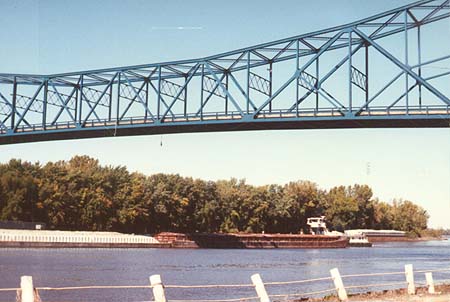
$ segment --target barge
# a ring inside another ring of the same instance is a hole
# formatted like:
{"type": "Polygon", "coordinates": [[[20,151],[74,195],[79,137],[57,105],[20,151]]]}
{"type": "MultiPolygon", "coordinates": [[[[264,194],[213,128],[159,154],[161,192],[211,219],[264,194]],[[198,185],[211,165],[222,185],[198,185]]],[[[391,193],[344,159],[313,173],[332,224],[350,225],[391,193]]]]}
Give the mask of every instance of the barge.
{"type": "Polygon", "coordinates": [[[386,242],[409,241],[412,239],[407,237],[406,232],[394,230],[384,230],[362,229],[354,229],[352,230],[345,230],[345,234],[350,237],[355,236],[363,236],[367,238],[370,243],[386,242]]]}
{"type": "Polygon", "coordinates": [[[0,229],[0,248],[159,248],[170,247],[170,245],[159,243],[157,240],[150,236],[117,233],[115,232],[96,232],[74,231],[61,231],[39,230],[11,229],[0,229]]]}
{"type": "Polygon", "coordinates": [[[253,233],[193,233],[189,234],[165,232],[152,236],[148,236],[110,232],[51,231],[43,230],[32,230],[0,229],[0,248],[12,247],[37,248],[198,248],[265,249],[282,248],[287,249],[310,248],[346,248],[349,242],[348,238],[341,233],[328,231],[323,217],[308,218],[307,223],[310,227],[310,234],[275,234],[253,233]]]}
{"type": "Polygon", "coordinates": [[[349,239],[344,236],[299,234],[270,234],[248,233],[195,233],[187,234],[166,232],[162,232],[154,236],[161,244],[168,244],[173,248],[204,248],[255,249],[264,249],[283,248],[287,249],[308,248],[347,248],[349,239]]]}
{"type": "Polygon", "coordinates": [[[307,223],[310,227],[311,234],[275,234],[253,233],[193,233],[189,234],[165,232],[160,233],[153,236],[162,244],[168,244],[174,248],[227,248],[234,249],[238,248],[247,249],[265,249],[282,248],[287,249],[310,248],[344,248],[348,247],[349,239],[341,233],[328,231],[324,220],[324,216],[320,217],[316,217],[308,218],[307,223]]]}

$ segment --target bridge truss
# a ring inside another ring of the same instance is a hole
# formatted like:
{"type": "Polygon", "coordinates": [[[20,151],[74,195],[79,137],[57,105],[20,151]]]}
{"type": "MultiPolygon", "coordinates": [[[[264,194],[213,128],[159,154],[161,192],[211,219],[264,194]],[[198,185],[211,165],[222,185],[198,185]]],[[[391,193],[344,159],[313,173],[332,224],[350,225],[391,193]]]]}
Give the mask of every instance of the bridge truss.
{"type": "Polygon", "coordinates": [[[93,137],[189,132],[276,129],[357,128],[366,127],[450,127],[450,0],[426,0],[417,2],[348,24],[263,44],[198,59],[48,75],[0,74],[0,144],[93,137]]]}

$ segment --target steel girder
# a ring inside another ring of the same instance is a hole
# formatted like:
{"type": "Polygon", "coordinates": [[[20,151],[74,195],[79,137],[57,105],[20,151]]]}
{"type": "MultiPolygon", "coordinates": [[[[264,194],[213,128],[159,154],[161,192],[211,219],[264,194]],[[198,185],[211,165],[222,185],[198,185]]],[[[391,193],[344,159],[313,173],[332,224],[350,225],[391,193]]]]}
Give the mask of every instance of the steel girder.
{"type": "Polygon", "coordinates": [[[58,139],[123,135],[183,132],[270,129],[382,127],[448,127],[450,119],[450,50],[429,42],[439,24],[444,24],[444,34],[450,35],[450,28],[445,27],[450,18],[450,0],[424,0],[379,14],[353,23],[198,59],[49,75],[0,74],[0,144],[58,139]],[[431,54],[424,53],[424,43],[433,45],[431,54]]]}

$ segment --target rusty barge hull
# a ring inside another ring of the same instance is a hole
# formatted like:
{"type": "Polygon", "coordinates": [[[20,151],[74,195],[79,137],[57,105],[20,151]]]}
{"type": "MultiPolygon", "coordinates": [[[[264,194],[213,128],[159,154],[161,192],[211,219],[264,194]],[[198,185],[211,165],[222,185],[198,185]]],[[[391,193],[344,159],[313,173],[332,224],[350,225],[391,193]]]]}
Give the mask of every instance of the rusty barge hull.
{"type": "Polygon", "coordinates": [[[312,235],[272,234],[226,234],[218,233],[208,234],[202,233],[186,234],[165,232],[153,236],[161,243],[169,244],[174,248],[207,248],[230,249],[274,249],[278,248],[287,249],[306,249],[329,248],[344,248],[348,247],[348,239],[340,236],[316,235],[312,235]]]}

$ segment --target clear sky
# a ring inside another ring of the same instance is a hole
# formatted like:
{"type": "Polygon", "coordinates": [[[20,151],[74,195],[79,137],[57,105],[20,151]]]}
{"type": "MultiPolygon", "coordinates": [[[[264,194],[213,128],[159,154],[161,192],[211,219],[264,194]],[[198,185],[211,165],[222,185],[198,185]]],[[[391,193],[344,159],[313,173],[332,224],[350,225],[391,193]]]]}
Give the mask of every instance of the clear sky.
{"type": "MultiPolygon", "coordinates": [[[[312,180],[323,188],[344,184],[367,183],[373,188],[375,196],[389,203],[394,198],[409,199],[419,204],[430,213],[430,226],[450,228],[450,129],[381,129],[270,131],[190,134],[93,139],[21,144],[0,147],[0,162],[6,162],[12,158],[43,162],[61,160],[84,154],[98,158],[102,164],[123,165],[131,170],[150,174],[158,172],[173,173],[210,180],[235,178],[245,178],[251,184],[284,183],[294,180],[312,180]]],[[[0,72],[23,73],[54,73],[201,57],[212,54],[354,21],[411,2],[402,0],[282,1],[232,1],[182,0],[74,1],[57,0],[49,1],[23,0],[19,1],[1,1],[0,36],[0,72]]]]}

